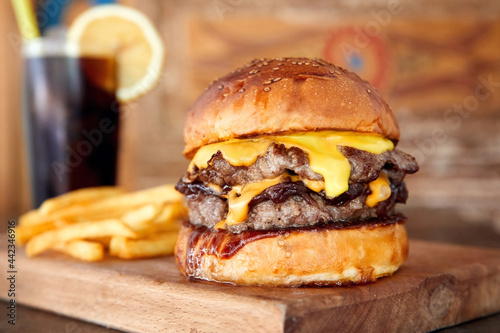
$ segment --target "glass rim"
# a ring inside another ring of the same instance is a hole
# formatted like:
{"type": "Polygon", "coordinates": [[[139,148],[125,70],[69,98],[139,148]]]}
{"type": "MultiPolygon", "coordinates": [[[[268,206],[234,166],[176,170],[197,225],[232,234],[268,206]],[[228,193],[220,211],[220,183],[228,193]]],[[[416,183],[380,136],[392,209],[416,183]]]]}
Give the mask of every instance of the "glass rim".
{"type": "Polygon", "coordinates": [[[80,55],[79,48],[77,44],[62,38],[48,37],[40,37],[25,41],[24,41],[22,45],[22,52],[23,56],[28,57],[38,57],[59,55],[60,56],[72,56],[76,57],[80,55]]]}
{"type": "Polygon", "coordinates": [[[96,57],[114,57],[114,55],[103,51],[98,45],[85,45],[85,50],[92,50],[83,54],[81,51],[80,45],[63,37],[39,37],[30,40],[24,41],[22,45],[22,53],[24,57],[35,57],[56,56],[79,57],[83,56],[96,57]]]}

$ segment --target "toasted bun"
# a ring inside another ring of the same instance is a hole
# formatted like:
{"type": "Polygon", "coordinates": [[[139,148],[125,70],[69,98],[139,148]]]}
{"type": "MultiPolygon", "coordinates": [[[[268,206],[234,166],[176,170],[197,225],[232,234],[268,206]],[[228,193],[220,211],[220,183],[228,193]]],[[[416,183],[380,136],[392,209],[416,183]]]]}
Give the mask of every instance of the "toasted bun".
{"type": "Polygon", "coordinates": [[[383,136],[395,142],[399,140],[400,133],[396,118],[379,93],[367,82],[361,79],[355,74],[319,59],[297,58],[279,58],[254,61],[213,82],[196,101],[188,113],[184,134],[186,146],[183,154],[190,159],[201,146],[230,139],[291,132],[303,132],[323,130],[336,130],[372,133],[383,136]]]}
{"type": "Polygon", "coordinates": [[[189,277],[220,282],[226,282],[244,285],[286,286],[314,285],[337,285],[365,283],[375,280],[380,277],[390,275],[398,269],[406,259],[408,254],[408,239],[403,223],[392,223],[394,224],[366,225],[352,229],[316,229],[305,231],[293,231],[283,234],[251,241],[245,244],[231,256],[224,256],[224,244],[230,243],[234,246],[234,236],[227,232],[210,230],[200,233],[196,227],[183,225],[176,246],[176,261],[182,273],[189,277]]]}

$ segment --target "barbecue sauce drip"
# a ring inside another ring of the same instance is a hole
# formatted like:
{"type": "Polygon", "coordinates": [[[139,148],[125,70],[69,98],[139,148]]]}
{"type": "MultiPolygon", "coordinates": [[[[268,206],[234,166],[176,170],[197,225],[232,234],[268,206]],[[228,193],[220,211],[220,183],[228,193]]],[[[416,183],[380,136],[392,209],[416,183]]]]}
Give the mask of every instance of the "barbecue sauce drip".
{"type": "Polygon", "coordinates": [[[201,268],[201,260],[204,255],[215,255],[219,258],[224,259],[229,259],[247,244],[261,239],[277,237],[286,233],[290,234],[305,232],[317,232],[327,230],[333,230],[352,229],[365,226],[371,228],[398,223],[403,223],[407,220],[404,215],[397,213],[390,216],[362,221],[329,223],[324,225],[299,228],[292,228],[268,230],[248,230],[237,234],[229,232],[225,230],[219,230],[202,226],[194,226],[186,222],[189,234],[185,266],[187,276],[193,276],[197,269],[201,268]],[[198,251],[196,249],[203,249],[198,251]]]}
{"type": "Polygon", "coordinates": [[[187,248],[188,252],[186,256],[186,273],[192,276],[201,265],[201,260],[204,255],[216,255],[220,258],[225,259],[229,259],[244,246],[249,243],[260,239],[267,238],[276,237],[281,234],[285,234],[285,230],[257,231],[246,231],[239,234],[235,234],[221,230],[209,228],[203,226],[195,227],[190,225],[190,230],[187,248]],[[204,250],[196,252],[197,248],[204,250]]]}
{"type": "Polygon", "coordinates": [[[310,204],[317,204],[311,196],[311,193],[315,193],[323,196],[328,204],[334,206],[341,205],[356,198],[365,192],[368,193],[368,187],[360,183],[356,183],[349,185],[348,191],[332,199],[328,199],[324,196],[324,192],[318,193],[315,192],[306,187],[302,182],[296,182],[286,181],[270,187],[269,187],[251,200],[248,207],[250,208],[264,201],[271,200],[274,204],[278,204],[284,202],[292,196],[300,196],[307,202],[310,204]]]}
{"type": "MultiPolygon", "coordinates": [[[[348,191],[333,199],[327,199],[323,192],[317,193],[309,189],[301,182],[296,182],[286,181],[269,187],[253,198],[249,203],[249,209],[256,205],[268,200],[276,204],[282,203],[292,196],[300,196],[310,204],[314,204],[314,200],[311,196],[311,193],[315,193],[324,197],[328,205],[337,206],[342,205],[354,199],[363,194],[369,194],[370,192],[367,184],[357,183],[350,184],[348,191]]],[[[385,216],[394,206],[396,202],[405,203],[408,197],[408,193],[404,182],[397,184],[391,183],[391,197],[384,201],[379,203],[379,208],[377,211],[378,216],[385,216]]],[[[204,193],[208,195],[217,195],[215,192],[201,182],[197,181],[190,183],[186,183],[181,180],[177,183],[175,189],[188,197],[195,197],[200,193],[204,193]]],[[[227,194],[232,187],[226,186],[223,189],[222,194],[227,194]]]]}

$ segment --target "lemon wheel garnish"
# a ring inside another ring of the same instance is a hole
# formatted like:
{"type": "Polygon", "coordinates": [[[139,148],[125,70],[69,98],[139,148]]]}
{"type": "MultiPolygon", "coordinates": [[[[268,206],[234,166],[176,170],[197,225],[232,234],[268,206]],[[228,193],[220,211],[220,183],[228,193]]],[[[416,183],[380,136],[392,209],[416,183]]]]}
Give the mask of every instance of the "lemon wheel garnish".
{"type": "Polygon", "coordinates": [[[152,23],[145,15],[134,9],[119,5],[99,5],[87,10],[75,19],[68,31],[68,40],[78,45],[81,56],[108,56],[115,57],[118,67],[118,86],[116,94],[118,99],[123,102],[136,99],[152,89],[158,81],[161,75],[165,50],[161,38],[152,23]]]}

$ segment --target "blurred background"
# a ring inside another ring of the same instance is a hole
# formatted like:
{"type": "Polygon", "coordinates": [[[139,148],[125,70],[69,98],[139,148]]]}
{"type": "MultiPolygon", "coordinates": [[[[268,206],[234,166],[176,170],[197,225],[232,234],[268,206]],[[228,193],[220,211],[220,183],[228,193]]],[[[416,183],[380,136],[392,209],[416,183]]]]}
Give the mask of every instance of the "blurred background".
{"type": "MultiPolygon", "coordinates": [[[[399,119],[402,135],[399,147],[417,158],[421,166],[420,172],[407,178],[410,198],[405,210],[412,220],[408,224],[411,236],[479,245],[500,246],[500,1],[491,0],[337,1],[315,0],[205,0],[124,0],[116,2],[139,9],[147,15],[161,32],[166,48],[165,68],[157,88],[135,103],[128,104],[123,110],[120,153],[119,183],[129,189],[139,189],[177,181],[186,169],[188,162],[182,155],[184,118],[189,106],[212,80],[254,58],[289,56],[320,57],[356,72],[379,89],[399,119]]],[[[0,1],[0,35],[2,39],[0,50],[0,211],[2,224],[31,208],[28,173],[20,112],[20,86],[22,67],[18,30],[9,1],[0,1]]],[[[112,1],[60,0],[35,1],[39,24],[46,34],[58,26],[66,26],[80,13],[93,4],[112,1]]]]}

